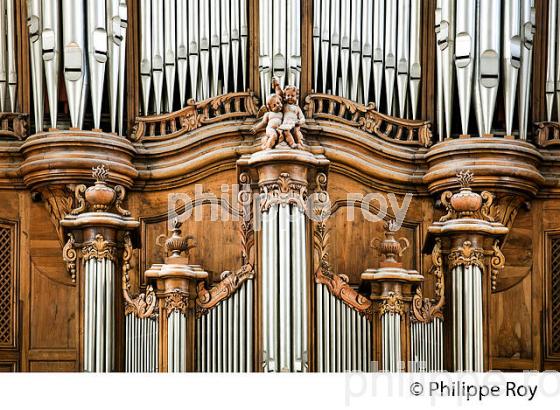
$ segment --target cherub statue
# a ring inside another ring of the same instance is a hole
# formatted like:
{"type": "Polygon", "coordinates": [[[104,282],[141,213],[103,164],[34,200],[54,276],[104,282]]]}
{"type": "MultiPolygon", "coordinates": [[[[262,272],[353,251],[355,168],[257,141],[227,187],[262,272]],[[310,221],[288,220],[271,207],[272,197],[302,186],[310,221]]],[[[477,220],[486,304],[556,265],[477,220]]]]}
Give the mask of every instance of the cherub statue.
{"type": "Polygon", "coordinates": [[[263,136],[261,145],[263,150],[270,149],[272,148],[283,139],[282,131],[278,131],[283,121],[284,114],[282,112],[283,106],[282,97],[276,94],[268,96],[266,103],[267,111],[259,123],[252,127],[251,131],[254,133],[266,127],[265,135],[263,136]]]}
{"type": "Polygon", "coordinates": [[[303,141],[303,136],[301,132],[301,125],[305,123],[305,117],[301,109],[298,104],[298,97],[299,91],[294,85],[288,85],[282,90],[277,78],[272,78],[272,86],[275,90],[276,94],[282,97],[283,101],[283,119],[282,124],[279,129],[283,133],[284,138],[291,148],[301,148],[303,141]]]}

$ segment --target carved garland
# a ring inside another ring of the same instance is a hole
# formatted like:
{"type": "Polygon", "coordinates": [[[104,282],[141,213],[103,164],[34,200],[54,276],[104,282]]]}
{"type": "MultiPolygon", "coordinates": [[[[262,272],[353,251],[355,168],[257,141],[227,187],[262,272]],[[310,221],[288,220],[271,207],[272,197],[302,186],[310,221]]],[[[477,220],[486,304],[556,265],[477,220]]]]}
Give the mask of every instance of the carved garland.
{"type": "Polygon", "coordinates": [[[281,173],[279,177],[276,181],[268,182],[264,183],[261,187],[261,197],[260,208],[262,212],[269,211],[270,207],[277,204],[286,205],[292,204],[301,209],[304,208],[307,197],[307,185],[299,181],[292,179],[289,173],[281,173]]]}
{"type": "Polygon", "coordinates": [[[497,281],[499,272],[503,271],[505,264],[505,257],[500,248],[500,241],[496,239],[492,247],[493,254],[490,260],[491,270],[491,285],[492,291],[496,291],[497,287],[497,281]]]}
{"type": "Polygon", "coordinates": [[[227,271],[223,272],[220,277],[221,281],[208,290],[204,282],[198,282],[196,303],[197,315],[203,315],[223,301],[232,296],[241,286],[246,281],[254,278],[254,258],[251,252],[254,245],[254,237],[252,219],[252,199],[248,173],[243,173],[238,177],[243,187],[238,194],[238,200],[241,207],[241,212],[242,220],[239,233],[240,237],[241,245],[242,267],[235,272],[227,271]]]}
{"type": "Polygon", "coordinates": [[[424,298],[423,295],[422,288],[418,287],[412,301],[412,319],[420,322],[429,323],[435,318],[443,319],[443,314],[442,309],[445,302],[445,283],[442,265],[441,240],[438,238],[432,252],[432,262],[433,264],[430,272],[435,276],[435,294],[437,302],[434,305],[429,298],[424,298]]]}
{"type": "Polygon", "coordinates": [[[349,285],[347,276],[333,273],[330,265],[328,261],[328,251],[327,253],[329,235],[324,222],[318,222],[314,234],[314,247],[319,259],[319,265],[315,272],[315,278],[316,282],[325,285],[333,296],[339,299],[363,315],[371,321],[373,317],[373,303],[367,298],[360,294],[349,285]]]}

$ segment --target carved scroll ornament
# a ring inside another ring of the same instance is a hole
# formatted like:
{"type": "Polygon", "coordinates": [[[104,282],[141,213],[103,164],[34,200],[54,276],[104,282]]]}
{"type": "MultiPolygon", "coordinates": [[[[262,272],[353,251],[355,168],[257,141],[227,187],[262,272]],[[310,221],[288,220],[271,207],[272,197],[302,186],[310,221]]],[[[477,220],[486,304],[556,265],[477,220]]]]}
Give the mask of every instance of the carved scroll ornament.
{"type": "Polygon", "coordinates": [[[370,321],[373,319],[373,304],[368,298],[360,294],[349,285],[349,278],[345,275],[337,274],[333,272],[328,261],[328,251],[327,253],[329,234],[323,221],[316,225],[314,236],[314,247],[319,259],[319,265],[315,272],[315,278],[316,282],[326,285],[331,294],[363,315],[370,321]]]}
{"type": "Polygon", "coordinates": [[[63,248],[63,259],[66,265],[68,272],[71,276],[72,282],[76,282],[77,265],[76,265],[78,254],[76,247],[75,239],[73,234],[69,232],[68,236],[68,240],[63,248]]]}
{"type": "Polygon", "coordinates": [[[492,255],[490,259],[491,273],[491,286],[493,292],[497,289],[497,281],[499,273],[504,270],[505,264],[505,257],[500,248],[500,241],[496,239],[492,247],[492,255]]]}
{"type": "Polygon", "coordinates": [[[424,298],[422,288],[418,287],[412,301],[412,319],[417,321],[426,323],[430,322],[435,318],[443,319],[443,314],[442,309],[445,302],[445,283],[442,265],[441,243],[441,239],[436,239],[436,243],[432,251],[432,264],[431,272],[434,276],[435,280],[435,292],[436,300],[435,304],[428,298],[424,298]]]}

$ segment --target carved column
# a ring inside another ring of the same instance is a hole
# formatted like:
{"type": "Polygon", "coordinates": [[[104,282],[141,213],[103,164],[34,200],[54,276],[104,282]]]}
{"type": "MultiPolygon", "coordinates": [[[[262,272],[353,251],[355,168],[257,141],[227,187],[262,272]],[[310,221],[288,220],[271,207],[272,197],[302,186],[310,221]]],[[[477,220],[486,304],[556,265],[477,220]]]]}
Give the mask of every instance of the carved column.
{"type": "Polygon", "coordinates": [[[63,249],[63,256],[72,277],[76,281],[77,272],[84,271],[79,280],[82,286],[83,348],[83,370],[89,372],[108,372],[116,370],[116,345],[118,325],[116,313],[118,309],[115,289],[118,283],[117,258],[125,235],[138,228],[139,223],[131,218],[129,212],[121,207],[126,193],[121,185],[113,187],[107,185],[108,171],[103,165],[93,168],[94,186],[78,185],[75,190],[75,196],[78,206],[63,218],[60,223],[69,239],[63,249]],[[79,269],[78,261],[82,264],[83,270],[79,269]]]}
{"type": "Polygon", "coordinates": [[[195,322],[196,311],[195,302],[198,282],[206,280],[209,274],[197,265],[190,265],[188,251],[192,247],[188,242],[193,238],[189,236],[181,236],[180,223],[174,219],[172,223],[172,235],[166,240],[165,245],[168,255],[163,264],[154,264],[145,273],[146,278],[155,281],[159,310],[159,369],[163,372],[190,372],[195,371],[195,322]]]}
{"type": "Polygon", "coordinates": [[[456,177],[462,188],[454,194],[450,191],[443,192],[441,200],[447,210],[447,214],[429,228],[425,251],[430,253],[434,246],[441,246],[446,277],[445,290],[446,307],[445,312],[446,326],[445,330],[446,346],[449,347],[446,357],[446,369],[454,371],[481,371],[488,370],[489,336],[489,296],[497,274],[504,264],[504,258],[498,246],[509,229],[493,219],[491,208],[494,196],[488,192],[476,193],[471,190],[470,185],[473,180],[473,174],[468,171],[461,171],[456,177]]]}
{"type": "Polygon", "coordinates": [[[309,261],[309,246],[307,205],[308,194],[317,179],[316,184],[323,187],[326,183],[326,175],[322,172],[328,165],[328,161],[321,155],[316,155],[300,149],[291,149],[284,143],[280,143],[273,149],[268,149],[240,159],[237,163],[242,173],[240,177],[241,183],[250,183],[259,193],[255,214],[259,220],[254,225],[259,232],[258,241],[261,274],[258,278],[259,285],[257,290],[261,308],[259,314],[262,330],[260,335],[262,360],[264,371],[307,371],[309,359],[309,324],[310,277],[308,273],[309,261]]]}
{"type": "Polygon", "coordinates": [[[396,228],[394,222],[388,222],[386,226],[385,239],[373,245],[378,248],[383,260],[378,269],[367,269],[360,278],[370,286],[370,298],[374,304],[373,343],[374,359],[383,371],[398,372],[406,370],[409,361],[410,319],[409,312],[416,288],[423,280],[423,276],[416,271],[403,269],[402,262],[398,260],[409,245],[405,238],[395,239],[396,228]]]}

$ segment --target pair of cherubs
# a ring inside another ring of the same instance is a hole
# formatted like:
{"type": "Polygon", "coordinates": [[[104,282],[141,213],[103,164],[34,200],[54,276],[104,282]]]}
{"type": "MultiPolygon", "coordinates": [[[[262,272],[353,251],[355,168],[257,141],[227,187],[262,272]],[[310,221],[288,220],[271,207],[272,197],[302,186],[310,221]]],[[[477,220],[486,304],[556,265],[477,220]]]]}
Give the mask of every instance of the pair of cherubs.
{"type": "Polygon", "coordinates": [[[266,128],[265,134],[262,140],[262,149],[271,149],[284,140],[291,148],[297,149],[301,147],[303,142],[303,137],[301,131],[301,125],[305,122],[305,118],[301,109],[298,105],[298,89],[292,85],[288,85],[282,90],[277,79],[275,77],[272,81],[272,85],[275,90],[275,94],[270,95],[266,101],[266,106],[268,110],[264,115],[262,121],[254,126],[252,130],[255,133],[262,128],[266,128]]]}

